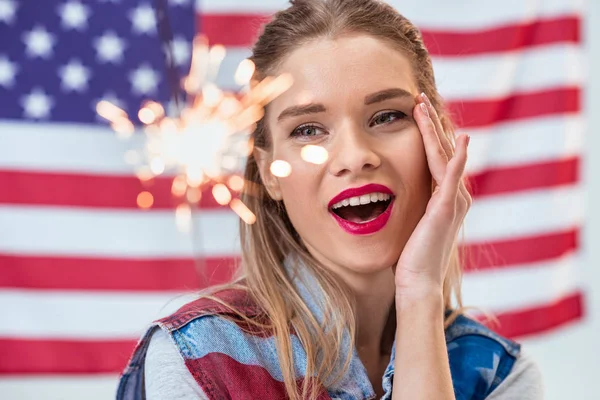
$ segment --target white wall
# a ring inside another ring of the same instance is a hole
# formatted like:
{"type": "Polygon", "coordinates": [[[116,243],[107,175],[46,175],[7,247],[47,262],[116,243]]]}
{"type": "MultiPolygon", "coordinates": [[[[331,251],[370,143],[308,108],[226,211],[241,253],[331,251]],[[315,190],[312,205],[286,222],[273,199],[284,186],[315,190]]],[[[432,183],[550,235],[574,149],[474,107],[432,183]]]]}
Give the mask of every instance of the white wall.
{"type": "Polygon", "coordinates": [[[523,343],[539,362],[545,382],[547,400],[571,399],[584,400],[600,399],[600,390],[597,385],[600,380],[600,207],[600,138],[599,133],[600,121],[600,0],[590,0],[588,4],[588,13],[583,32],[587,50],[587,85],[585,89],[584,106],[587,122],[584,162],[582,170],[585,192],[585,223],[582,240],[583,248],[582,268],[583,280],[587,286],[586,319],[584,323],[564,327],[535,340],[523,340],[523,343]]]}

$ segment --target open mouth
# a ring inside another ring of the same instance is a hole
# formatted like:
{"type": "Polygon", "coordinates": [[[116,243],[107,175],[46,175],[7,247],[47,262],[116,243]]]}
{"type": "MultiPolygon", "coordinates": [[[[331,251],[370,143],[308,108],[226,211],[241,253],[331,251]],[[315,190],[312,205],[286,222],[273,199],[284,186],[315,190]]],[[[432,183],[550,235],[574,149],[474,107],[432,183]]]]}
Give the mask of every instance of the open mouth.
{"type": "Polygon", "coordinates": [[[351,222],[361,224],[367,223],[376,219],[384,213],[390,206],[393,199],[392,195],[384,193],[373,193],[364,195],[348,198],[331,206],[330,211],[342,219],[351,222]]]}

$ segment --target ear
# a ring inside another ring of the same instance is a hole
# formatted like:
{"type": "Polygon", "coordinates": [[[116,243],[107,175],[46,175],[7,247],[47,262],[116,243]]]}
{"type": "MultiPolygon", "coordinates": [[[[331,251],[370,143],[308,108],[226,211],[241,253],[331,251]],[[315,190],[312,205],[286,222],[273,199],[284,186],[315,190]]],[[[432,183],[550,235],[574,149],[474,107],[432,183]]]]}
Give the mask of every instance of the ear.
{"type": "Polygon", "coordinates": [[[254,157],[257,163],[262,182],[263,182],[270,197],[274,200],[278,201],[282,199],[278,178],[272,174],[270,169],[272,161],[271,154],[266,150],[258,148],[254,148],[253,152],[254,157]]]}

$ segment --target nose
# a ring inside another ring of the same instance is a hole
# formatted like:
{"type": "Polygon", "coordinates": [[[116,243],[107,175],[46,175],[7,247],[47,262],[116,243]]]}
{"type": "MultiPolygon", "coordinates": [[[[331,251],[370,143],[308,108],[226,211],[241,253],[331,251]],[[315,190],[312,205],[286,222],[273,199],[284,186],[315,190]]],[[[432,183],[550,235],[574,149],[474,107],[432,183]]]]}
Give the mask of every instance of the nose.
{"type": "Polygon", "coordinates": [[[358,127],[348,128],[338,134],[333,143],[333,149],[330,148],[330,158],[329,169],[330,173],[336,176],[342,176],[348,174],[359,174],[366,171],[375,169],[379,167],[381,163],[381,159],[375,150],[372,141],[372,137],[366,132],[358,127]]]}

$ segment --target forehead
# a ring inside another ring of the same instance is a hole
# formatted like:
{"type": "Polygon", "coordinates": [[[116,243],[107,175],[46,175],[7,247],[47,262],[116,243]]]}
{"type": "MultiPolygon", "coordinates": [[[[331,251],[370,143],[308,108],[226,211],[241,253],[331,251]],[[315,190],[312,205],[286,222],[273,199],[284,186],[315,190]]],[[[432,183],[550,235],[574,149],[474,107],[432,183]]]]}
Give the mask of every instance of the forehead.
{"type": "Polygon", "coordinates": [[[417,95],[418,91],[410,61],[402,52],[383,41],[366,35],[346,36],[334,39],[321,39],[310,42],[294,50],[282,64],[278,73],[290,73],[295,81],[292,88],[273,103],[288,103],[303,93],[324,101],[331,99],[338,102],[343,96],[360,96],[360,102],[365,95],[381,90],[398,87],[417,95]]]}

